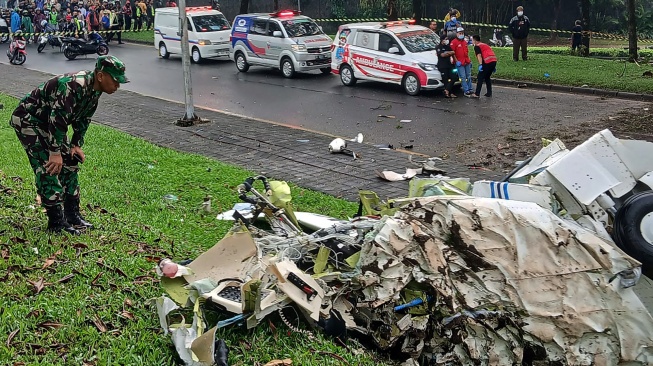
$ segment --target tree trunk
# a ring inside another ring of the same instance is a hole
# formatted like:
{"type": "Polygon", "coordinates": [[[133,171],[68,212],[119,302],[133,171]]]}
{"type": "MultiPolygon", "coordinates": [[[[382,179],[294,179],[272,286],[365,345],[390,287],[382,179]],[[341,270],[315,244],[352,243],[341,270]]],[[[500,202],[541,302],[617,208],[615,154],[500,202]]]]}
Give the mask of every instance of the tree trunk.
{"type": "Polygon", "coordinates": [[[421,24],[422,18],[422,0],[413,0],[413,19],[415,19],[416,24],[421,24]]]}
{"type": "Polygon", "coordinates": [[[631,62],[638,59],[638,47],[637,45],[638,41],[637,36],[636,9],[636,0],[627,0],[628,12],[628,34],[629,42],[629,59],[631,62]]]}
{"type": "Polygon", "coordinates": [[[582,8],[582,20],[583,34],[581,52],[582,56],[588,57],[590,52],[590,30],[591,24],[590,25],[591,0],[582,0],[581,4],[582,8]]]}
{"type": "Polygon", "coordinates": [[[278,11],[279,9],[279,2],[278,0],[274,0],[273,3],[273,5],[274,11],[278,11]]]}
{"type": "Polygon", "coordinates": [[[561,0],[553,0],[554,12],[553,20],[551,26],[552,31],[550,37],[553,41],[554,40],[558,38],[558,34],[556,31],[558,28],[558,22],[561,9],[561,0]]]}
{"type": "Polygon", "coordinates": [[[249,13],[249,0],[240,0],[240,10],[239,14],[245,14],[249,13]]]}
{"type": "Polygon", "coordinates": [[[388,0],[387,13],[388,21],[396,21],[398,20],[398,16],[397,12],[398,10],[396,4],[396,0],[388,0]]]}

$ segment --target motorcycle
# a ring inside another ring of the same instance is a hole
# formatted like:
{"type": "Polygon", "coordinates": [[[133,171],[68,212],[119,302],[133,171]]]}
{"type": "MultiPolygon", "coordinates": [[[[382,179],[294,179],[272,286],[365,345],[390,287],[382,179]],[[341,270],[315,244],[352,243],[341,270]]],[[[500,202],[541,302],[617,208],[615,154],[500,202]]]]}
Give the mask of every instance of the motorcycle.
{"type": "Polygon", "coordinates": [[[4,18],[0,18],[0,43],[6,43],[9,39],[9,28],[7,23],[5,19],[4,18]]]}
{"type": "Polygon", "coordinates": [[[48,21],[43,20],[41,25],[45,34],[40,35],[38,42],[37,52],[41,53],[48,44],[51,45],[52,48],[57,47],[63,52],[63,37],[59,35],[54,35],[55,29],[46,22],[48,21]]]}
{"type": "Polygon", "coordinates": [[[504,47],[513,46],[513,42],[511,38],[507,35],[503,35],[503,31],[502,30],[497,28],[498,29],[494,29],[493,38],[489,40],[491,46],[500,47],[504,47]]]}
{"type": "Polygon", "coordinates": [[[9,58],[9,62],[14,65],[22,65],[26,60],[27,55],[26,48],[26,40],[22,36],[21,31],[17,31],[14,35],[9,48],[7,52],[7,57],[9,58]]]}
{"type": "Polygon", "coordinates": [[[73,60],[78,56],[82,55],[97,54],[101,56],[109,54],[109,47],[102,37],[98,33],[93,33],[89,37],[93,38],[87,41],[83,39],[79,38],[67,37],[63,39],[64,44],[63,49],[64,56],[69,60],[73,60]]]}

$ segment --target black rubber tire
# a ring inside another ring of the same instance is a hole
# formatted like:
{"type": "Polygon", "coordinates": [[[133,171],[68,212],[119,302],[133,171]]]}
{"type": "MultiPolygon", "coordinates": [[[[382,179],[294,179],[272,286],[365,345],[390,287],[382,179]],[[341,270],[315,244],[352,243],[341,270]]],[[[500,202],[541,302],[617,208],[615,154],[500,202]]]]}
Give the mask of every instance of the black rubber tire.
{"type": "Polygon", "coordinates": [[[402,87],[406,93],[412,96],[414,96],[418,95],[421,91],[421,85],[419,79],[419,77],[415,74],[411,72],[409,72],[404,75],[404,77],[402,81],[402,87]],[[415,78],[416,82],[417,82],[415,90],[409,90],[407,85],[407,81],[410,77],[410,79],[415,78]]]}
{"type": "Polygon", "coordinates": [[[357,83],[357,79],[354,75],[353,70],[350,65],[344,64],[340,67],[340,79],[343,85],[348,86],[353,86],[357,83]],[[345,75],[349,75],[350,77],[348,82],[344,79],[343,78],[343,73],[344,71],[345,75]]]}
{"type": "Polygon", "coordinates": [[[101,56],[106,55],[109,53],[109,47],[106,45],[100,45],[97,50],[97,54],[101,56]]]}
{"type": "Polygon", "coordinates": [[[616,244],[630,255],[641,262],[646,267],[650,268],[653,264],[653,243],[646,240],[641,231],[641,221],[649,214],[653,214],[653,191],[648,191],[636,194],[627,199],[617,212],[615,216],[613,238],[616,244]]]}
{"type": "Polygon", "coordinates": [[[245,55],[241,52],[240,51],[236,53],[234,58],[237,68],[238,71],[243,73],[248,71],[250,66],[247,62],[245,55]],[[242,58],[242,67],[239,66],[239,58],[242,58]]]}
{"type": "Polygon", "coordinates": [[[320,70],[322,74],[327,75],[331,73],[331,68],[329,67],[327,68],[321,68],[320,70]]]}
{"type": "Polygon", "coordinates": [[[63,52],[65,57],[69,60],[73,60],[78,56],[72,52],[68,47],[69,46],[65,46],[63,52]]]}
{"type": "Polygon", "coordinates": [[[2,35],[4,36],[0,36],[0,43],[5,43],[9,40],[9,36],[7,35],[2,35]]]}
{"type": "Polygon", "coordinates": [[[44,49],[46,45],[46,43],[42,43],[38,45],[37,50],[38,53],[41,53],[44,49]]]}
{"type": "Polygon", "coordinates": [[[285,57],[281,60],[280,67],[280,68],[284,77],[290,79],[294,77],[296,72],[295,71],[294,65],[292,61],[289,57],[285,57]],[[288,70],[287,74],[284,70],[286,64],[288,65],[288,70]]]}
{"type": "Polygon", "coordinates": [[[14,65],[22,65],[26,60],[26,55],[22,54],[19,53],[15,58],[13,62],[14,65]]]}
{"type": "Polygon", "coordinates": [[[170,55],[170,54],[167,50],[167,45],[166,47],[165,43],[161,42],[159,45],[159,54],[161,58],[165,59],[169,59],[170,55]],[[161,52],[161,47],[162,45],[165,50],[165,52],[163,55],[161,52]]]}

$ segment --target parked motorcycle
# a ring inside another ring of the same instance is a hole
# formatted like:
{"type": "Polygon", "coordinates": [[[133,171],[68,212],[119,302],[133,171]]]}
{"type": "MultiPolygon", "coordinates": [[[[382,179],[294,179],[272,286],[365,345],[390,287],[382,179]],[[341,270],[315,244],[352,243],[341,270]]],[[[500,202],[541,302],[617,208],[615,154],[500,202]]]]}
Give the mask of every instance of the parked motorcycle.
{"type": "Polygon", "coordinates": [[[498,28],[494,29],[493,38],[489,40],[491,46],[498,47],[504,47],[513,46],[513,42],[511,38],[507,35],[503,35],[503,30],[498,28]]]}
{"type": "Polygon", "coordinates": [[[19,30],[14,33],[13,38],[10,44],[9,50],[7,51],[7,55],[10,63],[15,65],[19,65],[23,64],[26,60],[27,55],[26,48],[26,41],[22,35],[22,31],[19,30]]]}
{"type": "Polygon", "coordinates": [[[93,33],[88,37],[93,38],[87,41],[80,38],[67,37],[63,39],[64,44],[63,49],[64,56],[69,60],[73,60],[78,56],[82,55],[97,54],[101,56],[109,54],[109,47],[102,37],[98,33],[93,33]]]}
{"type": "Polygon", "coordinates": [[[56,47],[61,51],[63,51],[63,37],[60,35],[55,35],[54,32],[56,31],[45,19],[40,23],[44,33],[45,34],[39,35],[37,51],[40,54],[48,44],[53,48],[56,47]]]}
{"type": "Polygon", "coordinates": [[[4,18],[0,18],[0,34],[2,34],[0,37],[0,43],[6,43],[9,39],[9,28],[7,23],[5,19],[4,18]]]}

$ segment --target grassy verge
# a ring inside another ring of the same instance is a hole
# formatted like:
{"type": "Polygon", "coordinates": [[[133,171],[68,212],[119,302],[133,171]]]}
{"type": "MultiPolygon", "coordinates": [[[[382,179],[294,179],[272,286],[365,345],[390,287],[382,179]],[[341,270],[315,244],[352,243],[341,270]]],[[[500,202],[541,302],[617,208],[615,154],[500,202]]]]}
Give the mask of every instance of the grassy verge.
{"type": "Polygon", "coordinates": [[[153,30],[143,30],[141,31],[134,31],[126,32],[122,34],[122,40],[127,41],[136,42],[145,44],[154,45],[154,34],[153,30]]]}
{"type": "MultiPolygon", "coordinates": [[[[622,61],[597,59],[558,54],[542,54],[536,48],[529,52],[529,60],[516,62],[512,61],[512,48],[494,48],[499,60],[495,77],[521,81],[532,81],[545,83],[580,87],[584,85],[593,88],[652,94],[653,90],[651,86],[651,78],[642,76],[645,71],[653,71],[653,66],[645,64],[639,65],[622,61]]],[[[475,61],[474,50],[470,46],[470,57],[475,61]]]]}
{"type": "MultiPolygon", "coordinates": [[[[88,159],[81,174],[83,214],[99,228],[77,237],[49,236],[44,231],[46,217],[36,203],[33,176],[24,153],[13,131],[6,123],[16,103],[15,99],[0,95],[4,108],[0,113],[0,155],[13,157],[0,162],[0,336],[0,360],[11,360],[13,364],[82,365],[169,365],[174,363],[175,352],[169,337],[162,335],[155,309],[146,304],[147,300],[163,294],[152,267],[159,258],[169,256],[176,260],[193,258],[215,244],[229,228],[229,224],[217,221],[214,213],[203,215],[199,209],[204,196],[212,194],[214,212],[230,208],[237,200],[233,189],[251,173],[207,158],[161,148],[103,126],[93,125],[87,134],[85,151],[88,159]],[[164,202],[162,196],[173,193],[180,199],[173,203],[164,202]]],[[[341,365],[345,359],[351,365],[381,365],[370,353],[355,355],[318,335],[316,340],[308,340],[305,336],[289,332],[283,324],[272,325],[266,321],[252,332],[237,328],[223,328],[219,334],[231,348],[230,365],[263,364],[275,358],[290,358],[298,365],[341,365]]],[[[355,205],[332,197],[292,186],[297,209],[344,217],[355,210],[355,205]]]]}

